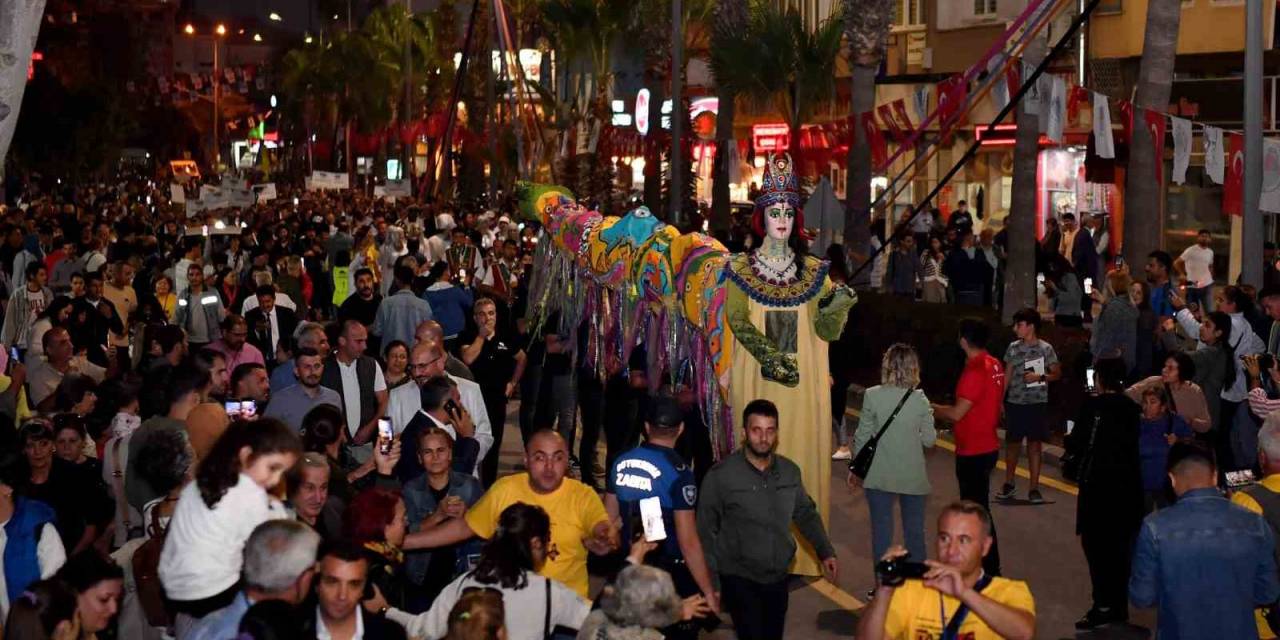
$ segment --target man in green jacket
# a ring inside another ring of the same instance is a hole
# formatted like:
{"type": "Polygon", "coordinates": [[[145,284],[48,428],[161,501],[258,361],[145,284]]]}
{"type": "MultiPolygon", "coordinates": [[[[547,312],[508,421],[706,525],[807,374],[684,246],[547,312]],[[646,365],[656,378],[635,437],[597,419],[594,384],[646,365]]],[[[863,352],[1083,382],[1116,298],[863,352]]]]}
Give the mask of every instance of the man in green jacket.
{"type": "Polygon", "coordinates": [[[698,527],[713,578],[719,585],[721,606],[732,616],[737,637],[743,640],[773,640],[782,637],[788,604],[787,573],[797,548],[789,527],[793,522],[821,558],[826,579],[836,581],[838,564],[816,505],[803,487],[800,468],[792,461],[777,454],[778,408],[768,400],[758,399],[748,403],[743,414],[745,441],[743,448],[711,469],[702,485],[697,517],[698,527]]]}

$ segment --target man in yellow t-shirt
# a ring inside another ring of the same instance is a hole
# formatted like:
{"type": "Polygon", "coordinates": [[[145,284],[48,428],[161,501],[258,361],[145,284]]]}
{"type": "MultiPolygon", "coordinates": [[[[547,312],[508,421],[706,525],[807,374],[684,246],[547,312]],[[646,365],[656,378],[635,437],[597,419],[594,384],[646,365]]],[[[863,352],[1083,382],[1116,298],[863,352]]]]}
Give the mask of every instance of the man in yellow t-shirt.
{"type": "Polygon", "coordinates": [[[539,572],[543,576],[562,582],[584,598],[588,598],[587,552],[605,555],[618,548],[618,536],[598,495],[583,483],[566,477],[569,458],[568,447],[563,437],[549,429],[532,435],[526,446],[525,461],[527,472],[502,478],[461,518],[452,519],[432,529],[409,534],[404,543],[405,550],[439,548],[476,536],[488,538],[494,534],[501,512],[513,504],[524,503],[540,507],[547,512],[551,523],[551,539],[546,562],[539,572]]]}
{"type": "MultiPolygon", "coordinates": [[[[1035,614],[1034,601],[1026,582],[984,575],[981,561],[992,545],[990,516],[982,506],[970,501],[958,501],[944,508],[938,519],[937,560],[925,560],[928,570],[922,580],[909,579],[897,586],[882,583],[859,622],[857,637],[864,640],[939,640],[951,628],[947,637],[969,640],[1030,639],[1035,634],[1035,614]]],[[[883,560],[902,559],[908,554],[902,547],[894,547],[884,556],[883,560]]]]}
{"type": "MultiPolygon", "coordinates": [[[[1263,476],[1259,483],[1232,493],[1231,502],[1264,517],[1269,524],[1280,520],[1280,455],[1273,457],[1267,452],[1280,450],[1280,418],[1268,418],[1258,432],[1258,464],[1263,476]]],[[[1264,640],[1274,639],[1278,635],[1268,626],[1262,609],[1254,611],[1259,637],[1264,640]]]]}

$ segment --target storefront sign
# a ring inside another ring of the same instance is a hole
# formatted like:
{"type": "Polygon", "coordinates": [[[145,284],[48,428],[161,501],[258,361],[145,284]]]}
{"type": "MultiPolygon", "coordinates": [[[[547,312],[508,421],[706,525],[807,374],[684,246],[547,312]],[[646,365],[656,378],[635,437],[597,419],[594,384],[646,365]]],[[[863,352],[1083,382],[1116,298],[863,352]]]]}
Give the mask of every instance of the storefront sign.
{"type": "Polygon", "coordinates": [[[922,32],[913,32],[907,34],[906,45],[907,43],[907,64],[913,66],[919,66],[923,64],[924,60],[924,54],[927,44],[926,33],[922,32]]]}
{"type": "Polygon", "coordinates": [[[635,120],[637,130],[642,136],[647,135],[649,128],[649,106],[650,94],[649,89],[641,88],[636,97],[635,120]]]}
{"type": "Polygon", "coordinates": [[[765,124],[753,125],[752,130],[753,147],[758,151],[774,152],[787,150],[789,145],[789,126],[783,122],[778,124],[765,124]]]}

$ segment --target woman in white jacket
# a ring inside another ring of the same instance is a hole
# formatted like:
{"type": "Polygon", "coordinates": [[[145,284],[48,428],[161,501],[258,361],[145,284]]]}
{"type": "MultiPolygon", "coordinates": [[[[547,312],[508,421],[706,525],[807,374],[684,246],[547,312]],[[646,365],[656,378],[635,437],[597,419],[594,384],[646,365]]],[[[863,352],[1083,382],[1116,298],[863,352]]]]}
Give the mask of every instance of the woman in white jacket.
{"type": "Polygon", "coordinates": [[[295,463],[303,448],[296,431],[277,420],[265,418],[253,421],[237,421],[231,424],[199,465],[195,480],[183,489],[169,526],[159,565],[159,575],[176,617],[177,637],[183,637],[194,621],[229,604],[236,594],[241,571],[243,545],[255,527],[266,520],[290,517],[282,504],[268,492],[295,463]]]}
{"type": "MultiPolygon", "coordinates": [[[[416,616],[394,608],[387,610],[388,618],[404,626],[410,637],[435,640],[446,637],[450,612],[464,593],[479,589],[490,589],[502,592],[508,640],[543,640],[558,626],[577,630],[590,613],[591,603],[563,584],[537,574],[536,570],[545,562],[550,539],[550,521],[545,511],[540,507],[517,503],[504,510],[500,516],[495,535],[488,541],[474,570],[454,580],[437,597],[428,611],[416,616]]],[[[366,607],[376,610],[386,605],[382,602],[367,602],[366,607]]]]}

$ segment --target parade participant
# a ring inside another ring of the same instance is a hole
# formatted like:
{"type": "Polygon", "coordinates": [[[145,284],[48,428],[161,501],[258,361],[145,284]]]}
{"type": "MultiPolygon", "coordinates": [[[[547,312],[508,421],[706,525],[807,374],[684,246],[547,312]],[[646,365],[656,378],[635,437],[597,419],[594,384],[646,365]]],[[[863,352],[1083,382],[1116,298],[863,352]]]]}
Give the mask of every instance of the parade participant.
{"type": "MultiPolygon", "coordinates": [[[[857,296],[845,286],[833,286],[827,276],[827,263],[807,254],[798,183],[789,154],[772,156],[766,164],[762,195],[756,202],[751,224],[762,245],[748,253],[732,255],[726,265],[726,315],[737,343],[726,381],[732,407],[745,407],[751,400],[764,399],[789,408],[789,424],[809,426],[779,431],[778,453],[797,463],[803,473],[805,491],[813,498],[825,522],[829,501],[831,451],[827,428],[830,423],[828,342],[838,338],[857,296]]],[[[802,575],[821,575],[817,553],[808,543],[800,539],[801,549],[790,572],[802,575]]]]}

